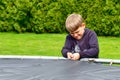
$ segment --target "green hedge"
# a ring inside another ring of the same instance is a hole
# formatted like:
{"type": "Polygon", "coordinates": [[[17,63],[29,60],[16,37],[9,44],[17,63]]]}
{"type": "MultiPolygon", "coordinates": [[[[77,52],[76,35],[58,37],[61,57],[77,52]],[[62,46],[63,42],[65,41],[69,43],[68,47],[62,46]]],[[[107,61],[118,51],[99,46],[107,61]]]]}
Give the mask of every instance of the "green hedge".
{"type": "Polygon", "coordinates": [[[72,13],[77,13],[82,15],[85,20],[87,27],[95,31],[100,36],[120,36],[120,1],[118,0],[0,0],[0,31],[3,32],[10,32],[12,31],[20,33],[25,32],[44,33],[62,33],[66,32],[65,25],[65,21],[67,16],[72,13]]]}

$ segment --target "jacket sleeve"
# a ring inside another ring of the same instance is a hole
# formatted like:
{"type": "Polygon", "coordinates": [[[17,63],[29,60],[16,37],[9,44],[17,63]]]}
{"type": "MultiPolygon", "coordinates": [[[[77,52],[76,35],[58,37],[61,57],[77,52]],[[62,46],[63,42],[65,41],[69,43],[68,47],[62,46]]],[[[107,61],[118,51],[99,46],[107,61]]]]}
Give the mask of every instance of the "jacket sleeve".
{"type": "Polygon", "coordinates": [[[67,58],[67,52],[71,52],[72,46],[70,37],[69,34],[66,38],[64,46],[61,51],[61,52],[63,56],[63,57],[67,58]]]}
{"type": "Polygon", "coordinates": [[[80,51],[81,58],[98,58],[99,50],[99,46],[97,36],[95,32],[94,32],[90,34],[89,37],[89,43],[88,41],[90,48],[81,52],[80,51]]]}

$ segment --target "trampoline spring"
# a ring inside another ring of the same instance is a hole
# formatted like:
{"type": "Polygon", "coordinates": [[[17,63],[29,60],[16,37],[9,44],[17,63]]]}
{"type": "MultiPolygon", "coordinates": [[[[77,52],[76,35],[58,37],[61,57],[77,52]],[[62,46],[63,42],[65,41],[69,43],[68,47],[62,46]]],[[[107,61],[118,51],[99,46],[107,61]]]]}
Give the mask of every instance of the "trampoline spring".
{"type": "Polygon", "coordinates": [[[113,61],[111,61],[109,65],[111,66],[113,63],[113,61]]]}
{"type": "Polygon", "coordinates": [[[88,59],[88,62],[95,62],[95,60],[93,59],[88,59]]]}

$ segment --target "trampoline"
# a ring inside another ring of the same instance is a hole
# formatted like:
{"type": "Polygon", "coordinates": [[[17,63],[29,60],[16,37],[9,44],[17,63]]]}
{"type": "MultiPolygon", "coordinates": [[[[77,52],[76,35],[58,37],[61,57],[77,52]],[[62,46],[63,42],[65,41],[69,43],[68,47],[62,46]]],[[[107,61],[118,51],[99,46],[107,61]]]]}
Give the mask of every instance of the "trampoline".
{"type": "Polygon", "coordinates": [[[97,62],[93,62],[93,60],[83,59],[79,61],[73,61],[60,57],[43,57],[35,56],[37,57],[25,56],[2,56],[0,59],[0,80],[120,80],[120,66],[107,66],[97,62]]]}

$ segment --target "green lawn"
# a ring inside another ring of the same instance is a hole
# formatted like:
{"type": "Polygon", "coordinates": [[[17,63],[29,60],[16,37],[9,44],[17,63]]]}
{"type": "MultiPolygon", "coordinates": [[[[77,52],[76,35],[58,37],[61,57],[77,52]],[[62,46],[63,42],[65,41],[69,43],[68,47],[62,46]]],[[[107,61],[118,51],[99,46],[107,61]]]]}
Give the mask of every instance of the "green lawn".
{"type": "MultiPolygon", "coordinates": [[[[44,56],[62,56],[61,53],[61,49],[64,43],[66,34],[42,34],[26,33],[22,34],[10,33],[0,33],[0,55],[33,55],[37,56],[35,55],[44,56]]],[[[99,41],[100,51],[100,58],[105,58],[120,59],[120,38],[112,37],[98,37],[99,41]]]]}
{"type": "Polygon", "coordinates": [[[100,57],[103,58],[109,58],[116,59],[120,59],[120,38],[118,37],[98,37],[99,41],[100,51],[100,57]]]}

